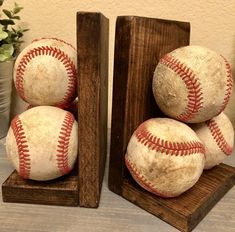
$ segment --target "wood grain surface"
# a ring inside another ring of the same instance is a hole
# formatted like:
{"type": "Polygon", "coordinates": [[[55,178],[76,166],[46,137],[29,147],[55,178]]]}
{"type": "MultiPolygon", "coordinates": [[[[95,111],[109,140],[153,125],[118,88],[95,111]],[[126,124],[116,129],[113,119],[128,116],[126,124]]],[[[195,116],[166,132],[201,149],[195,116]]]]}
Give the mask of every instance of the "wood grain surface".
{"type": "Polygon", "coordinates": [[[78,129],[79,153],[78,157],[79,189],[79,205],[86,207],[98,207],[107,151],[107,121],[108,93],[108,56],[109,34],[109,20],[100,13],[78,12],[77,15],[77,39],[78,73],[78,103],[79,107],[78,114],[78,129]]]}
{"type": "Polygon", "coordinates": [[[189,23],[183,22],[132,16],[121,16],[117,18],[115,38],[114,71],[113,90],[113,101],[112,114],[111,137],[110,165],[109,178],[109,188],[118,194],[122,194],[122,186],[124,177],[127,173],[124,163],[124,157],[127,145],[132,134],[138,125],[147,119],[154,117],[158,117],[163,115],[155,102],[152,91],[152,80],[154,71],[159,60],[163,55],[181,46],[189,45],[189,39],[190,27],[189,23]]]}
{"type": "Polygon", "coordinates": [[[68,175],[62,177],[52,181],[41,182],[37,181],[30,180],[26,180],[22,178],[18,175],[16,171],[13,172],[2,185],[2,193],[4,202],[28,203],[41,204],[59,205],[70,206],[78,206],[78,176],[75,168],[74,171],[68,175]]]}
{"type": "Polygon", "coordinates": [[[44,204],[72,206],[76,206],[91,207],[98,207],[105,166],[107,150],[107,121],[108,93],[108,55],[109,33],[109,20],[100,13],[94,12],[77,12],[77,35],[78,81],[78,103],[79,107],[78,116],[79,121],[78,126],[78,137],[79,143],[78,154],[78,165],[75,166],[74,172],[61,178],[42,183],[36,181],[24,180],[15,172],[10,175],[2,187],[3,201],[8,202],[44,204]]]}
{"type": "MultiPolygon", "coordinates": [[[[1,189],[0,192],[0,231],[3,232],[85,232],[136,232],[177,232],[178,230],[161,220],[115,194],[108,190],[107,183],[107,167],[106,174],[103,185],[101,196],[100,205],[98,209],[92,209],[77,207],[69,207],[26,204],[6,203],[2,202],[1,189]]],[[[235,232],[235,188],[232,188],[209,213],[194,230],[194,232],[235,232]]],[[[0,141],[0,183],[1,185],[13,169],[6,157],[4,145],[4,140],[0,141]]],[[[235,166],[235,154],[234,154],[226,160],[227,164],[235,166]]]]}
{"type": "Polygon", "coordinates": [[[230,167],[225,165],[221,165],[209,172],[204,172],[197,184],[189,191],[179,197],[170,200],[157,197],[139,187],[132,178],[124,163],[124,158],[129,140],[136,128],[144,121],[153,117],[165,117],[156,105],[152,92],[152,80],[154,71],[159,60],[163,55],[179,47],[184,46],[189,44],[190,27],[189,23],[167,20],[130,16],[121,16],[117,18],[115,40],[114,69],[112,121],[111,134],[110,164],[109,171],[109,189],[114,192],[158,217],[164,220],[182,231],[190,231],[194,228],[229,189],[233,187],[235,180],[235,168],[230,167]]]}
{"type": "Polygon", "coordinates": [[[235,184],[235,168],[225,164],[221,164],[208,171],[204,171],[198,182],[189,190],[178,197],[169,199],[157,197],[140,187],[133,179],[134,178],[125,179],[123,186],[123,197],[158,217],[182,231],[187,232],[192,231],[213,207],[235,184]]]}

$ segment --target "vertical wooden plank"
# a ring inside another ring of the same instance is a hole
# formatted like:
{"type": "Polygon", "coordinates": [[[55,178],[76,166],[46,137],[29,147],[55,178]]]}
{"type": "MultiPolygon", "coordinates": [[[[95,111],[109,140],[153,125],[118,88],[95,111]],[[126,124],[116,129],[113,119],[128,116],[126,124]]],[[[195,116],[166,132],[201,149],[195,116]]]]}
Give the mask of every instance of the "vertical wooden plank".
{"type": "Polygon", "coordinates": [[[112,126],[111,131],[110,165],[109,174],[109,189],[120,195],[122,191],[122,185],[125,174],[124,157],[128,142],[134,130],[140,123],[149,118],[162,115],[155,102],[152,92],[152,79],[154,70],[161,56],[181,46],[189,45],[189,39],[190,27],[189,23],[141,17],[127,16],[122,16],[117,19],[116,27],[114,71],[113,94],[112,126]]]}
{"type": "Polygon", "coordinates": [[[108,33],[109,21],[100,13],[78,12],[77,15],[77,41],[78,63],[78,109],[79,151],[78,163],[79,181],[79,205],[86,207],[97,207],[99,202],[100,192],[103,176],[106,157],[107,137],[107,107],[108,75],[108,33]]]}
{"type": "Polygon", "coordinates": [[[122,191],[121,188],[122,184],[123,166],[122,155],[124,152],[123,147],[124,129],[125,110],[126,100],[127,80],[128,82],[129,60],[130,45],[131,35],[131,27],[132,17],[118,17],[116,22],[115,45],[114,71],[113,86],[113,94],[112,111],[111,134],[110,154],[109,175],[109,189],[116,193],[120,195],[122,191]]]}

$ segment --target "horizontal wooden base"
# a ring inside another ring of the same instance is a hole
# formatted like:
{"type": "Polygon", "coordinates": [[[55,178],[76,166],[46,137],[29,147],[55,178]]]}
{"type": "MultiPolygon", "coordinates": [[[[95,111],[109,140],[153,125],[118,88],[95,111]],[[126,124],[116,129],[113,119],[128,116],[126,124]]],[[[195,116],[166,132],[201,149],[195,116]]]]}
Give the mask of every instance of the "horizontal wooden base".
{"type": "Polygon", "coordinates": [[[2,194],[4,202],[21,203],[43,204],[50,205],[73,206],[78,206],[78,176],[76,171],[74,171],[70,174],[51,181],[44,181],[42,182],[30,180],[26,180],[22,178],[18,175],[15,170],[7,179],[2,186],[2,194]]]}
{"type": "Polygon", "coordinates": [[[212,169],[204,172],[195,186],[177,198],[166,199],[158,197],[144,190],[131,178],[124,181],[122,195],[126,199],[134,203],[140,207],[160,218],[175,227],[181,231],[192,231],[196,226],[225,194],[228,190],[234,186],[235,182],[235,168],[224,164],[222,164],[212,169]]]}

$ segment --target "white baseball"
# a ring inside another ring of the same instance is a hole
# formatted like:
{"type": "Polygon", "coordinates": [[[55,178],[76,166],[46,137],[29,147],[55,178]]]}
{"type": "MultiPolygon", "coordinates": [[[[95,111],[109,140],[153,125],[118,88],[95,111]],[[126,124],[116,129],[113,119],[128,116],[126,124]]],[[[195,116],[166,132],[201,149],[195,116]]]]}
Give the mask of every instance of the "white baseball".
{"type": "Polygon", "coordinates": [[[227,116],[222,112],[221,114],[205,122],[192,125],[192,129],[193,129],[204,144],[205,148],[205,159],[206,157],[205,165],[204,169],[209,169],[219,164],[225,160],[227,156],[231,155],[233,150],[234,142],[234,132],[232,124],[227,116]]]}
{"type": "Polygon", "coordinates": [[[193,130],[186,125],[173,119],[165,118],[154,118],[146,121],[139,126],[133,134],[129,142],[125,158],[126,165],[131,174],[138,184],[148,191],[162,197],[176,197],[192,187],[198,180],[202,173],[205,161],[203,145],[193,130]]]}
{"type": "Polygon", "coordinates": [[[36,40],[26,47],[19,55],[15,63],[14,70],[14,81],[16,89],[21,98],[32,105],[54,105],[63,107],[73,101],[75,98],[77,87],[77,54],[75,49],[69,44],[61,40],[54,38],[42,39],[36,40]]]}
{"type": "Polygon", "coordinates": [[[77,158],[78,146],[78,128],[77,123],[71,113],[56,107],[48,106],[39,106],[30,109],[15,117],[12,121],[6,140],[6,149],[8,157],[11,162],[21,177],[28,179],[39,180],[50,180],[61,176],[70,172],[72,169],[77,158]]]}
{"type": "MultiPolygon", "coordinates": [[[[78,120],[78,101],[77,97],[74,101],[67,105],[62,108],[63,109],[70,112],[74,115],[75,119],[78,120]]],[[[30,104],[28,104],[27,106],[26,104],[25,110],[32,109],[30,108],[37,107],[30,104]]],[[[57,106],[60,108],[62,107],[57,106]]]]}
{"type": "Polygon", "coordinates": [[[217,115],[224,110],[230,98],[233,85],[233,81],[231,69],[229,64],[225,58],[213,51],[204,47],[196,46],[185,46],[177,49],[167,54],[161,58],[156,68],[153,79],[153,93],[156,101],[161,110],[167,115],[180,121],[192,123],[202,122],[208,120],[217,115]]]}

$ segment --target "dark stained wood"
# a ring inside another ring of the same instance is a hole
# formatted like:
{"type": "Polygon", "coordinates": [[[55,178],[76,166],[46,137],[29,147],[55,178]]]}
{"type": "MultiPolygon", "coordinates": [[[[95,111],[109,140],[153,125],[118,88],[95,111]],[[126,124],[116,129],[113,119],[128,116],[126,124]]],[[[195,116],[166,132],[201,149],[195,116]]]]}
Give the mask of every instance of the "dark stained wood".
{"type": "MultiPolygon", "coordinates": [[[[41,182],[23,179],[14,171],[2,185],[2,194],[4,202],[10,202],[57,205],[71,206],[98,207],[103,177],[104,173],[107,149],[107,117],[108,95],[108,49],[109,27],[109,20],[99,13],[77,12],[77,39],[78,61],[78,104],[79,146],[78,165],[76,165],[74,172],[69,175],[51,181],[41,182]]],[[[76,109],[72,108],[70,109],[74,114],[76,109]]],[[[76,107],[76,103],[72,107],[76,107]]]]}
{"type": "Polygon", "coordinates": [[[113,95],[111,139],[109,174],[109,189],[158,217],[182,231],[191,231],[205,216],[210,210],[234,184],[235,180],[235,168],[222,164],[209,171],[205,171],[196,185],[178,198],[168,199],[159,198],[140,187],[133,179],[124,164],[124,158],[128,142],[132,134],[138,125],[149,118],[164,116],[157,107],[152,92],[152,79],[154,70],[161,56],[181,46],[188,45],[189,43],[190,25],[187,23],[157,19],[128,16],[122,16],[117,19],[116,26],[113,95]]]}
{"type": "Polygon", "coordinates": [[[107,149],[107,122],[108,90],[108,50],[109,28],[109,21],[100,13],[93,13],[79,12],[77,15],[77,40],[78,62],[78,98],[79,110],[78,114],[79,124],[79,185],[79,205],[86,207],[98,207],[105,165],[107,149]]]}
{"type": "Polygon", "coordinates": [[[169,52],[181,46],[189,45],[189,37],[190,27],[189,23],[180,22],[165,20],[130,16],[122,16],[117,18],[116,26],[114,70],[113,91],[112,123],[111,128],[111,143],[110,158],[109,181],[109,188],[117,194],[121,194],[122,190],[123,179],[125,175],[124,160],[125,151],[129,140],[136,127],[142,122],[149,118],[162,115],[155,102],[152,92],[152,79],[154,70],[160,57],[169,52]]]}
{"type": "Polygon", "coordinates": [[[42,181],[44,182],[30,180],[26,180],[22,178],[18,175],[15,170],[7,179],[2,186],[2,194],[4,202],[21,203],[44,204],[49,205],[78,206],[78,174],[74,171],[70,174],[54,180],[50,181],[42,181]]]}
{"type": "Polygon", "coordinates": [[[148,192],[142,188],[131,178],[127,178],[124,180],[122,196],[128,200],[134,203],[158,217],[180,230],[185,232],[192,231],[213,207],[225,194],[228,190],[234,186],[235,182],[235,168],[224,164],[222,164],[210,170],[205,171],[195,186],[177,198],[166,199],[158,197],[148,192]]]}

